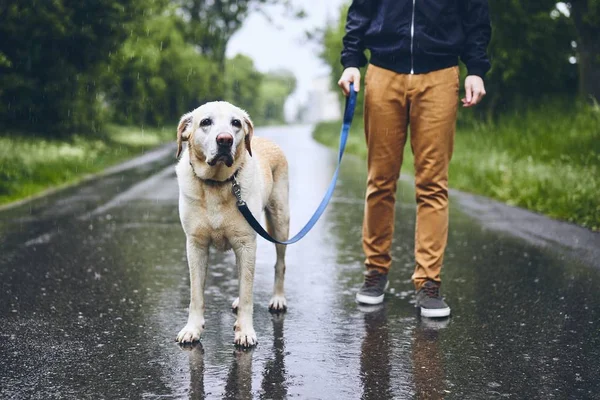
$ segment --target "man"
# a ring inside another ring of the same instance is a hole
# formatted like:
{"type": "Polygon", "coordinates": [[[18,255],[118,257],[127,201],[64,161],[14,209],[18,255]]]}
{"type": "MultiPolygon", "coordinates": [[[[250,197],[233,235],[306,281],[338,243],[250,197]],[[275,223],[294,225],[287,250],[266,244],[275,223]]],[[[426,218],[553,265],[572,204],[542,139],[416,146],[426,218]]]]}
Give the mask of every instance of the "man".
{"type": "Polygon", "coordinates": [[[451,310],[440,295],[441,272],[448,231],[448,168],[452,153],[458,103],[459,81],[458,58],[465,63],[468,73],[465,83],[466,96],[462,100],[463,107],[473,107],[485,96],[483,77],[490,67],[487,51],[491,33],[487,0],[353,0],[349,9],[341,59],[345,69],[338,83],[347,96],[350,83],[359,91],[361,74],[358,68],[366,65],[365,48],[371,52],[365,80],[364,124],[368,153],[368,176],[363,231],[363,247],[366,257],[365,282],[355,297],[359,303],[377,304],[382,302],[392,259],[390,251],[394,227],[396,187],[410,124],[410,144],[414,155],[417,214],[415,238],[415,269],[412,278],[417,294],[417,305],[424,317],[447,317],[451,310]]]}

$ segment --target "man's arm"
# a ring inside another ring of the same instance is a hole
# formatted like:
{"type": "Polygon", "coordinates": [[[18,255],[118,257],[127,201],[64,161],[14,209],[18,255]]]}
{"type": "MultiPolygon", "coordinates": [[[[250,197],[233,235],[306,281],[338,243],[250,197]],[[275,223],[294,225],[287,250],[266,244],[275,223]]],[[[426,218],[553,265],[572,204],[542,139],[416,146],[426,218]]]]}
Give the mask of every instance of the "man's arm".
{"type": "Polygon", "coordinates": [[[489,70],[491,66],[487,53],[487,49],[491,36],[491,27],[489,13],[488,0],[463,0],[461,5],[462,7],[462,13],[463,27],[466,37],[465,43],[460,57],[467,67],[468,75],[465,81],[465,90],[466,94],[462,101],[464,107],[471,107],[479,103],[486,93],[483,78],[489,70]]]}
{"type": "Polygon", "coordinates": [[[360,72],[358,68],[367,65],[367,60],[364,54],[365,49],[364,40],[364,35],[370,23],[374,0],[353,0],[349,8],[346,25],[346,33],[343,39],[343,49],[341,53],[341,62],[345,69],[343,74],[338,83],[347,96],[349,92],[349,84],[354,82],[355,90],[358,91],[360,87],[360,72]]]}
{"type": "Polygon", "coordinates": [[[465,43],[461,55],[461,59],[467,67],[468,75],[474,75],[483,78],[490,68],[490,62],[487,53],[487,48],[491,38],[491,27],[489,13],[488,0],[463,0],[462,8],[462,13],[463,27],[466,37],[465,43]]]}
{"type": "Polygon", "coordinates": [[[364,54],[365,47],[364,44],[364,34],[370,23],[373,0],[353,0],[349,8],[346,25],[346,33],[343,39],[343,49],[341,55],[341,62],[344,68],[353,67],[362,67],[366,65],[367,60],[364,54]]]}

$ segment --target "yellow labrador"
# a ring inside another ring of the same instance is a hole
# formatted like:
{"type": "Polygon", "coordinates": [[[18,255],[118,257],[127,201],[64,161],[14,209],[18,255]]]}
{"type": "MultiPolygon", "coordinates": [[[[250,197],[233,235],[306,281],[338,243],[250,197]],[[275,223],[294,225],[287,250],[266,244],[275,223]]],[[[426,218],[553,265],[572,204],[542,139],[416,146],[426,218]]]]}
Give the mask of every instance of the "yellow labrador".
{"type": "MultiPolygon", "coordinates": [[[[188,322],[177,336],[177,341],[183,344],[198,341],[205,326],[204,311],[204,291],[210,246],[222,251],[233,249],[236,259],[239,284],[239,296],[233,303],[232,307],[237,310],[237,320],[234,326],[236,346],[250,347],[258,343],[253,324],[253,285],[256,256],[257,235],[236,207],[236,199],[232,193],[233,179],[239,183],[243,198],[254,215],[259,216],[264,210],[269,233],[278,240],[287,240],[289,233],[288,182],[288,167],[284,154],[278,146],[264,138],[253,138],[253,124],[246,112],[226,102],[210,102],[181,117],[177,130],[178,158],[182,156],[176,168],[179,190],[179,210],[182,227],[186,235],[186,245],[191,287],[191,297],[188,322]]],[[[283,311],[286,307],[286,300],[284,295],[285,245],[276,245],[275,281],[274,292],[269,304],[270,310],[283,311]]]]}

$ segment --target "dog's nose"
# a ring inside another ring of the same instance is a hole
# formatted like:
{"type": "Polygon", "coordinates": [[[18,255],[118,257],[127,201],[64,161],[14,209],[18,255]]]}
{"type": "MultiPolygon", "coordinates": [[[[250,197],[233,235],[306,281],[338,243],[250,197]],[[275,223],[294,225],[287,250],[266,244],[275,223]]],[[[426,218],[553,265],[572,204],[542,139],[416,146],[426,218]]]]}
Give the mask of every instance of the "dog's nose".
{"type": "Polygon", "coordinates": [[[220,133],[219,135],[218,133],[216,140],[218,145],[221,146],[226,146],[231,147],[233,143],[233,137],[231,134],[227,133],[220,133]]]}

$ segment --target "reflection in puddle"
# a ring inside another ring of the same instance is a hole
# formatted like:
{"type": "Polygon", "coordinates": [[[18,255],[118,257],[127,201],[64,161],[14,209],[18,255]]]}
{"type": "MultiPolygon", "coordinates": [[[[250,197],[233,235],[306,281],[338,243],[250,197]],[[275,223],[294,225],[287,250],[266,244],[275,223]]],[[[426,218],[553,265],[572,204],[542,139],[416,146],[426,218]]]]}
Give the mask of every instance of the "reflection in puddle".
{"type": "Polygon", "coordinates": [[[281,313],[272,315],[273,331],[273,341],[272,356],[265,363],[263,372],[262,389],[262,394],[269,394],[264,398],[277,399],[285,399],[288,395],[286,376],[285,359],[285,342],[283,334],[283,324],[285,314],[281,313]]]}
{"type": "Polygon", "coordinates": [[[225,388],[224,399],[239,399],[243,400],[252,398],[252,356],[254,352],[254,349],[242,350],[237,349],[234,351],[232,364],[229,371],[225,388]]]}
{"type": "Polygon", "coordinates": [[[417,399],[440,399],[449,393],[446,389],[446,379],[443,356],[439,348],[438,339],[440,332],[447,327],[450,320],[449,318],[437,319],[421,318],[413,331],[414,340],[412,348],[413,376],[416,392],[417,399]]]}
{"type": "MultiPolygon", "coordinates": [[[[273,337],[272,353],[268,355],[266,360],[257,360],[257,364],[263,367],[260,398],[276,399],[284,399],[288,397],[286,368],[285,363],[285,342],[283,334],[284,314],[276,314],[272,315],[273,337]]],[[[235,349],[230,353],[231,363],[226,378],[224,390],[221,398],[230,399],[251,399],[256,397],[253,391],[253,368],[255,349],[235,349]]],[[[189,399],[203,399],[208,395],[215,395],[215,393],[207,393],[205,386],[205,353],[201,342],[193,345],[179,346],[183,351],[189,351],[189,368],[190,374],[189,399]]]]}
{"type": "Polygon", "coordinates": [[[390,362],[390,346],[387,316],[386,303],[372,306],[358,306],[363,315],[366,334],[361,346],[360,373],[363,389],[363,394],[362,399],[389,399],[393,398],[390,382],[391,365],[390,362]]]}
{"type": "Polygon", "coordinates": [[[199,399],[205,399],[204,380],[204,350],[201,344],[198,343],[188,347],[181,347],[190,351],[189,357],[190,379],[190,386],[189,397],[194,400],[199,399]]]}

